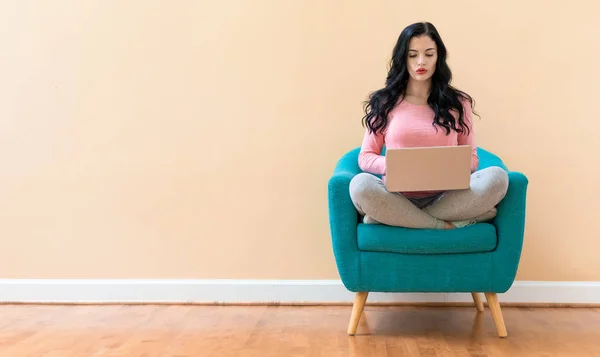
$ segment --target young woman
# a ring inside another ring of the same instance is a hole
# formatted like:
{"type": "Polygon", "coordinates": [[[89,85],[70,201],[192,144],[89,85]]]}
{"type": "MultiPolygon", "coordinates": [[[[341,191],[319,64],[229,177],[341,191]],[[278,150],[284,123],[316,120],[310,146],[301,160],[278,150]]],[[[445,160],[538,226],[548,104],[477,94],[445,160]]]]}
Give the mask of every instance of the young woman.
{"type": "Polygon", "coordinates": [[[429,22],[411,24],[403,30],[394,48],[385,87],[372,93],[366,103],[363,123],[366,127],[359,158],[359,166],[364,172],[355,176],[350,185],[350,194],[355,206],[363,217],[363,223],[379,223],[410,228],[453,229],[492,219],[496,214],[495,206],[504,198],[508,187],[508,175],[501,167],[490,167],[480,170],[472,123],[473,101],[469,95],[451,86],[452,73],[446,62],[446,48],[434,26],[429,22]],[[404,193],[388,192],[385,187],[385,157],[380,154],[384,145],[388,148],[464,145],[472,145],[471,180],[470,189],[444,192],[416,192],[404,193]],[[372,174],[383,175],[381,179],[372,174]]]}

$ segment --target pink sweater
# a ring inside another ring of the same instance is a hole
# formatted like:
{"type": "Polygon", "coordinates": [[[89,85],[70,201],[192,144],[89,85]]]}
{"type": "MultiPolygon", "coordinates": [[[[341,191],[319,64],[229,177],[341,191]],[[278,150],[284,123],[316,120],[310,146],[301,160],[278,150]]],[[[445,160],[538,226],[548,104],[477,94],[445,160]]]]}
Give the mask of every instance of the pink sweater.
{"type": "MultiPolygon", "coordinates": [[[[387,127],[383,135],[365,132],[360,153],[358,159],[359,166],[363,171],[381,175],[385,182],[385,157],[380,154],[384,145],[389,148],[470,145],[472,146],[471,172],[477,171],[479,161],[473,132],[471,107],[468,101],[463,102],[465,122],[471,129],[469,135],[456,133],[452,130],[448,136],[444,127],[432,125],[434,114],[433,110],[427,105],[416,105],[403,101],[390,112],[387,127]]],[[[439,192],[411,192],[403,194],[412,197],[423,197],[438,193],[439,192]]]]}

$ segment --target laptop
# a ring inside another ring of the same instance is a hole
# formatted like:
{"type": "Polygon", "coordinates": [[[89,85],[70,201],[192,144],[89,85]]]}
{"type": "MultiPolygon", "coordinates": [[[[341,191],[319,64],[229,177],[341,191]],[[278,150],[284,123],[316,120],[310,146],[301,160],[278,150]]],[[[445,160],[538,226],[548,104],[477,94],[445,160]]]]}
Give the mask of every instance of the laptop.
{"type": "Polygon", "coordinates": [[[386,149],[386,175],[385,182],[387,190],[391,192],[441,191],[466,189],[470,187],[472,146],[468,145],[453,146],[417,147],[394,149],[386,149]]]}

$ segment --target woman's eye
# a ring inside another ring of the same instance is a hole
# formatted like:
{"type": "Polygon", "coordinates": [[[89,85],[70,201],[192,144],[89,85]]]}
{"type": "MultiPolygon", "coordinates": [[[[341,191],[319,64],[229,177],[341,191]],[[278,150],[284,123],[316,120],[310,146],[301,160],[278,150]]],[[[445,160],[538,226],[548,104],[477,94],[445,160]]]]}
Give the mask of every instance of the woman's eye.
{"type": "Polygon", "coordinates": [[[433,57],[433,54],[428,54],[425,56],[429,57],[433,57]]]}
{"type": "Polygon", "coordinates": [[[409,58],[414,58],[418,56],[415,55],[409,55],[409,58]]]}

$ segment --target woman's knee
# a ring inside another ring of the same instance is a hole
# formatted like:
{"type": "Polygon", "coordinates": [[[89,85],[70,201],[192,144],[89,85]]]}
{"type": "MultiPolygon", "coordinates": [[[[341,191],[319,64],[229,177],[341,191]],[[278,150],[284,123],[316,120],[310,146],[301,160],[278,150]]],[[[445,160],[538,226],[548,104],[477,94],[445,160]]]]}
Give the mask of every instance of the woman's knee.
{"type": "Polygon", "coordinates": [[[499,202],[506,194],[508,189],[509,183],[508,173],[502,168],[498,166],[492,166],[481,170],[481,174],[485,176],[486,180],[486,189],[496,197],[499,202]]]}
{"type": "Polygon", "coordinates": [[[353,177],[350,183],[349,187],[349,191],[351,199],[355,207],[360,214],[363,215],[365,214],[363,207],[368,200],[369,193],[373,184],[372,180],[377,178],[376,177],[367,173],[359,173],[353,177]]]}
{"type": "Polygon", "coordinates": [[[350,183],[350,194],[352,198],[355,202],[360,201],[366,196],[373,192],[374,188],[376,187],[378,178],[371,174],[362,172],[358,174],[353,177],[350,183]]]}

